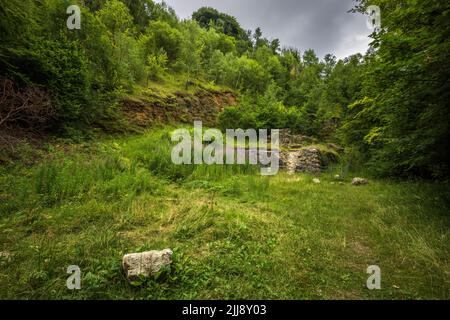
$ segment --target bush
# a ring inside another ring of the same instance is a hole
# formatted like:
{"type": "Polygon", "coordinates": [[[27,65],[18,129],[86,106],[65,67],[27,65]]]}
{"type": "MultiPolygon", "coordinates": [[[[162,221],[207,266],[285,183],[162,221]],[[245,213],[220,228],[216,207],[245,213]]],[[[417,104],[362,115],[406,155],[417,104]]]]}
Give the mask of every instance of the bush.
{"type": "Polygon", "coordinates": [[[44,86],[53,94],[53,100],[55,104],[56,111],[55,116],[58,120],[58,123],[85,120],[89,117],[90,111],[89,99],[90,95],[90,77],[88,71],[88,62],[82,50],[77,42],[66,40],[42,40],[32,42],[28,48],[18,49],[12,50],[12,54],[11,61],[18,67],[16,73],[26,82],[44,86]]]}
{"type": "Polygon", "coordinates": [[[151,54],[156,54],[162,50],[166,53],[170,63],[174,63],[177,59],[180,53],[181,48],[182,44],[182,36],[180,31],[170,26],[167,22],[159,21],[152,21],[149,25],[144,36],[140,40],[144,48],[144,54],[147,56],[151,54]]]}
{"type": "Polygon", "coordinates": [[[152,54],[147,57],[147,61],[146,65],[145,70],[147,74],[147,79],[151,79],[149,78],[155,79],[160,75],[166,71],[167,69],[168,58],[166,53],[162,50],[161,49],[160,53],[154,54],[152,54]]]}
{"type": "Polygon", "coordinates": [[[227,129],[238,129],[236,128],[245,129],[256,128],[257,123],[255,114],[243,109],[242,107],[237,107],[234,106],[230,107],[226,107],[219,115],[218,119],[220,128],[224,131],[227,129]]]}

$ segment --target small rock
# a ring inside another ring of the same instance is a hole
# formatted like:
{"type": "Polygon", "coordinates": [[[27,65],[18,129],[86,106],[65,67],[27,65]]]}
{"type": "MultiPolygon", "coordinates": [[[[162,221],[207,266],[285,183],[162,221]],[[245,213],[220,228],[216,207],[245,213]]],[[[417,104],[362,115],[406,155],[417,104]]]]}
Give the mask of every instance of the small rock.
{"type": "Polygon", "coordinates": [[[3,251],[5,252],[0,252],[0,260],[11,261],[11,254],[9,252],[3,251]]]}
{"type": "Polygon", "coordinates": [[[173,251],[169,249],[166,249],[161,251],[151,251],[140,253],[134,253],[125,255],[123,258],[122,264],[127,277],[130,280],[134,279],[141,276],[148,277],[160,271],[163,266],[167,266],[172,263],[172,259],[173,251]]]}
{"type": "Polygon", "coordinates": [[[352,185],[358,186],[361,185],[366,185],[368,184],[368,180],[363,178],[354,178],[352,181],[352,185]]]}
{"type": "Polygon", "coordinates": [[[317,178],[314,178],[312,181],[314,182],[312,183],[319,184],[322,182],[317,178]]]}

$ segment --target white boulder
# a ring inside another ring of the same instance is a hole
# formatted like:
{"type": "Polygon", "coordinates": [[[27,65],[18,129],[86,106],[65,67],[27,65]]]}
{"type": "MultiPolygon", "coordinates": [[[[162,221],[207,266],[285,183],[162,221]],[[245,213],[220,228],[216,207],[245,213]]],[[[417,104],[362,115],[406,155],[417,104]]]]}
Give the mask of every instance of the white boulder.
{"type": "Polygon", "coordinates": [[[140,253],[136,253],[126,254],[123,258],[122,264],[125,272],[128,279],[134,279],[141,276],[148,277],[155,274],[160,271],[162,267],[170,265],[172,263],[172,259],[173,251],[169,249],[167,249],[160,251],[151,251],[140,253]]]}
{"type": "Polygon", "coordinates": [[[368,184],[368,180],[363,178],[357,178],[359,177],[352,179],[352,185],[358,186],[362,185],[366,185],[368,184]]]}

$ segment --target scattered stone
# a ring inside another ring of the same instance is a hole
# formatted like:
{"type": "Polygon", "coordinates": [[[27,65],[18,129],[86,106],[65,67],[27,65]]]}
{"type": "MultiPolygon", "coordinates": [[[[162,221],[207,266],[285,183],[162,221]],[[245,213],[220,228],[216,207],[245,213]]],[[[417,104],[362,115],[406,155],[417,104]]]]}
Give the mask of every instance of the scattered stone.
{"type": "Polygon", "coordinates": [[[162,267],[170,265],[172,263],[172,259],[173,251],[169,249],[166,249],[161,251],[151,251],[140,253],[134,253],[125,255],[123,258],[122,264],[127,277],[130,280],[137,278],[141,276],[148,277],[160,271],[162,267]]]}
{"type": "Polygon", "coordinates": [[[368,184],[368,180],[363,178],[354,178],[352,181],[352,185],[358,186],[362,185],[366,185],[368,184]]]}
{"type": "Polygon", "coordinates": [[[341,176],[338,174],[337,173],[334,177],[334,179],[339,180],[341,179],[341,176]]]}
{"type": "Polygon", "coordinates": [[[11,254],[9,252],[5,251],[1,252],[0,253],[0,260],[4,260],[9,262],[11,259],[11,254]]]}
{"type": "Polygon", "coordinates": [[[314,178],[313,181],[313,183],[318,184],[320,184],[321,183],[320,179],[316,178],[314,178]]]}
{"type": "Polygon", "coordinates": [[[293,146],[305,146],[309,144],[318,143],[317,139],[303,135],[297,134],[292,134],[290,130],[288,129],[281,129],[279,133],[280,142],[283,147],[288,148],[293,148],[293,146]]]}

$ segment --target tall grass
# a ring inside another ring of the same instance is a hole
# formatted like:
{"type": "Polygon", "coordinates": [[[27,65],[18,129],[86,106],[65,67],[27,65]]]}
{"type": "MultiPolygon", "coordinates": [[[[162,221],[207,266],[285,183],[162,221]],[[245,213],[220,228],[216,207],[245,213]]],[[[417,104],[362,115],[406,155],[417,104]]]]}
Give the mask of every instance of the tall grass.
{"type": "Polygon", "coordinates": [[[174,165],[170,158],[172,145],[169,128],[156,130],[140,136],[106,140],[66,149],[55,147],[45,160],[33,166],[17,163],[14,167],[0,167],[0,252],[11,253],[10,261],[0,255],[0,298],[129,299],[219,299],[309,299],[332,298],[378,299],[449,298],[449,184],[371,180],[367,186],[357,187],[351,185],[351,173],[344,174],[336,181],[332,172],[320,176],[321,184],[312,183],[313,176],[280,174],[273,177],[260,176],[258,167],[246,165],[238,166],[174,165]],[[120,262],[124,253],[167,248],[175,250],[175,261],[170,270],[146,281],[131,284],[124,278],[120,262]],[[67,265],[78,264],[82,270],[82,291],[69,292],[65,286],[67,265]],[[367,265],[378,264],[382,269],[382,290],[374,292],[365,288],[367,265]]]}
{"type": "Polygon", "coordinates": [[[256,174],[259,168],[251,164],[239,165],[203,165],[189,164],[177,165],[172,162],[171,156],[171,152],[174,145],[170,138],[170,131],[164,130],[148,132],[145,136],[141,136],[126,143],[123,147],[123,151],[126,156],[136,161],[142,166],[146,168],[156,175],[174,181],[190,181],[199,179],[206,180],[219,180],[230,176],[242,174],[256,174]]]}
{"type": "Polygon", "coordinates": [[[8,177],[3,175],[0,181],[0,188],[11,200],[0,205],[0,214],[9,212],[27,207],[33,202],[50,207],[68,200],[73,201],[81,201],[97,197],[119,198],[125,195],[135,195],[140,193],[158,189],[158,183],[156,178],[179,183],[199,180],[206,181],[218,181],[237,175],[258,174],[258,167],[251,165],[175,165],[171,159],[171,151],[174,144],[170,138],[170,129],[163,129],[150,132],[142,136],[137,136],[123,141],[120,145],[112,140],[95,144],[88,153],[79,153],[67,154],[62,151],[56,151],[51,158],[30,169],[23,169],[27,176],[21,177],[14,176],[14,183],[8,182],[8,177]]]}

